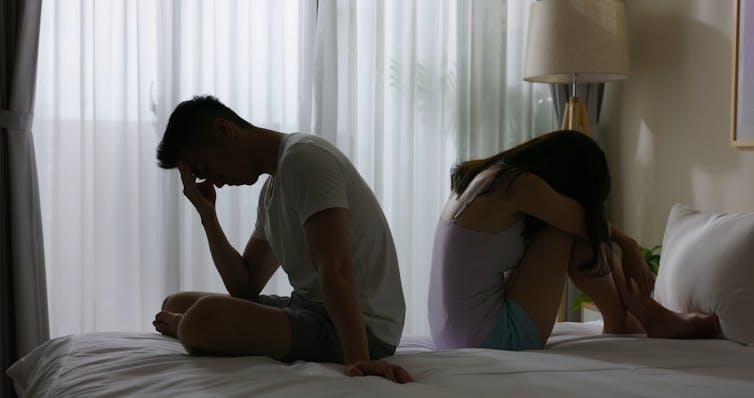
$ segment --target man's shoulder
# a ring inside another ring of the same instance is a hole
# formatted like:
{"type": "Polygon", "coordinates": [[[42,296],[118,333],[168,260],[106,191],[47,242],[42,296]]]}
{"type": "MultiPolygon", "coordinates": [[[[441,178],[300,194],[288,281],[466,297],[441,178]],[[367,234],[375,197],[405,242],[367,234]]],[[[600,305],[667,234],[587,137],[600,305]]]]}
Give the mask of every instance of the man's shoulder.
{"type": "Polygon", "coordinates": [[[335,154],[339,153],[336,147],[326,139],[312,134],[298,133],[292,133],[286,140],[284,149],[283,150],[283,156],[285,157],[293,155],[303,155],[310,153],[325,152],[335,154]]]}
{"type": "Polygon", "coordinates": [[[297,133],[293,136],[289,137],[281,154],[279,168],[284,173],[291,171],[305,169],[315,170],[321,167],[336,166],[348,161],[348,158],[333,145],[323,138],[314,135],[297,133]]]}

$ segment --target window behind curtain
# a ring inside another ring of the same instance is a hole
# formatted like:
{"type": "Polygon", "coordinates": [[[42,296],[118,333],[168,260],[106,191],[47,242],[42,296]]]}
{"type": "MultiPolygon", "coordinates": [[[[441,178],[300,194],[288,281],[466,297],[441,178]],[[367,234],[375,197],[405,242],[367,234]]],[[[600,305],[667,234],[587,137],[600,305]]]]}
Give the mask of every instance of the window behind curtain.
{"type": "MultiPolygon", "coordinates": [[[[254,125],[285,131],[307,130],[301,125],[302,69],[314,38],[315,3],[307,1],[247,1],[60,0],[43,3],[34,129],[37,146],[45,236],[52,336],[102,330],[151,330],[151,321],[167,294],[180,290],[225,291],[208,254],[206,239],[194,209],[183,199],[176,171],[163,171],[156,166],[155,151],[170,112],[179,102],[198,94],[214,94],[254,125]]],[[[242,251],[255,222],[258,186],[222,190],[218,196],[218,215],[231,243],[242,251]]],[[[277,275],[267,290],[286,293],[290,290],[287,280],[277,275]]]]}
{"type": "MultiPolygon", "coordinates": [[[[548,87],[522,82],[520,73],[529,1],[482,0],[389,0],[253,1],[56,0],[43,2],[35,124],[44,223],[52,336],[103,330],[152,331],[151,322],[165,295],[181,290],[225,291],[210,258],[205,236],[193,207],[183,198],[177,172],[157,169],[154,152],[173,106],[195,94],[213,94],[253,124],[286,132],[309,132],[321,135],[337,144],[354,162],[381,202],[396,240],[407,307],[405,334],[428,335],[426,305],[433,233],[441,207],[449,192],[449,167],[458,160],[489,155],[555,127],[548,87]]],[[[218,215],[231,243],[241,252],[255,224],[258,187],[224,188],[218,192],[218,215]]],[[[279,272],[263,292],[288,295],[291,287],[279,272]]]]}

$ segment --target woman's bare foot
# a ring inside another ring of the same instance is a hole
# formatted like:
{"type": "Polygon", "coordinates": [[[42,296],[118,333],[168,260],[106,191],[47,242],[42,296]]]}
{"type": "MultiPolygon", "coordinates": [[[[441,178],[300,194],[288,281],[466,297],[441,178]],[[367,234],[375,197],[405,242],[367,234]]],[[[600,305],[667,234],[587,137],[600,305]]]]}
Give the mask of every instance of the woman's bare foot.
{"type": "Polygon", "coordinates": [[[178,326],[183,315],[181,314],[165,311],[163,310],[156,314],[155,319],[152,323],[157,331],[165,335],[173,337],[177,337],[177,332],[178,326]]]}
{"type": "Polygon", "coordinates": [[[708,338],[715,337],[720,331],[719,319],[715,314],[693,313],[678,313],[667,311],[658,316],[648,319],[646,327],[648,337],[685,339],[708,338]]]}
{"type": "Polygon", "coordinates": [[[695,312],[681,313],[671,311],[664,307],[649,296],[642,296],[635,281],[629,278],[631,287],[623,297],[625,304],[633,314],[642,314],[641,320],[648,337],[685,339],[708,338],[716,337],[720,332],[719,318],[714,314],[707,314],[695,312]]]}
{"type": "Polygon", "coordinates": [[[626,311],[623,321],[621,322],[609,324],[606,321],[603,326],[602,334],[642,334],[646,333],[646,332],[640,321],[628,311],[626,311]]]}

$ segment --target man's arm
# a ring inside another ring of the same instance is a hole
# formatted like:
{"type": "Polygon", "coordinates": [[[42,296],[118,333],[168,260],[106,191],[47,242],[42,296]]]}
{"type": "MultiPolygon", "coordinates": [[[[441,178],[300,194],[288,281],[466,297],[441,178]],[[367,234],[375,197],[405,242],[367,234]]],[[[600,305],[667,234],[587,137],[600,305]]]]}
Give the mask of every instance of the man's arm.
{"type": "Polygon", "coordinates": [[[206,234],[212,259],[220,275],[227,290],[232,297],[247,298],[255,297],[278,266],[266,241],[252,238],[248,243],[243,258],[238,252],[228,241],[226,236],[219,223],[215,209],[215,191],[209,179],[197,185],[191,170],[187,164],[179,162],[178,167],[184,188],[184,195],[189,199],[196,209],[199,215],[206,234]]]}
{"type": "Polygon", "coordinates": [[[246,299],[256,297],[279,266],[267,242],[260,239],[250,238],[242,257],[228,241],[217,219],[216,214],[201,218],[209,245],[211,256],[225,286],[231,296],[246,299]]]}
{"type": "Polygon", "coordinates": [[[266,240],[251,238],[248,243],[244,251],[243,256],[244,261],[249,274],[250,288],[248,290],[250,297],[255,297],[259,294],[280,265],[266,240]]]}
{"type": "Polygon", "coordinates": [[[348,210],[344,208],[330,208],[319,212],[310,217],[304,224],[305,235],[312,263],[319,274],[320,282],[325,305],[329,314],[332,319],[341,342],[347,375],[378,375],[400,383],[411,382],[411,378],[403,368],[384,361],[370,361],[365,326],[355,286],[350,248],[350,235],[348,210]]]}

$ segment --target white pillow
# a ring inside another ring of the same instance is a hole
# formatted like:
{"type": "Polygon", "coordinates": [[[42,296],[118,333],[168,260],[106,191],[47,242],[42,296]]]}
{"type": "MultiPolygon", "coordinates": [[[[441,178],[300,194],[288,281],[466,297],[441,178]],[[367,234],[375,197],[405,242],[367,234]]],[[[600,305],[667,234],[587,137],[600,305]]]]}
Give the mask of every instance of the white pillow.
{"type": "Polygon", "coordinates": [[[654,297],[660,304],[674,311],[687,312],[691,311],[718,314],[723,335],[730,340],[746,344],[754,344],[754,213],[719,214],[702,212],[677,203],[670,211],[664,236],[659,271],[657,276],[654,297]]]}

